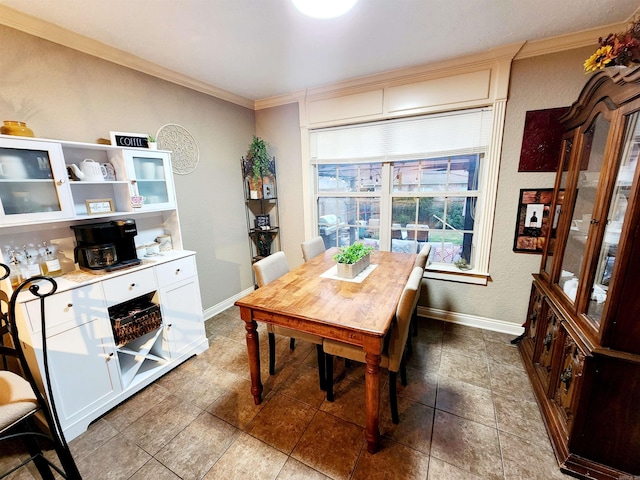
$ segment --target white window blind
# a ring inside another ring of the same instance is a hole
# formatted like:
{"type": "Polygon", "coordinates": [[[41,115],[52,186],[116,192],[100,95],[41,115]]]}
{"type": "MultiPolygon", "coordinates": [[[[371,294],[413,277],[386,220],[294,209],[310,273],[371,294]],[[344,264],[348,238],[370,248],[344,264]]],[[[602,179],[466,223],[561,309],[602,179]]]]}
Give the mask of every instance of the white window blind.
{"type": "Polygon", "coordinates": [[[492,109],[484,108],[393,120],[315,130],[310,133],[310,155],[312,164],[378,162],[422,158],[433,158],[449,155],[471,154],[487,150],[491,139],[493,116],[492,109]]]}

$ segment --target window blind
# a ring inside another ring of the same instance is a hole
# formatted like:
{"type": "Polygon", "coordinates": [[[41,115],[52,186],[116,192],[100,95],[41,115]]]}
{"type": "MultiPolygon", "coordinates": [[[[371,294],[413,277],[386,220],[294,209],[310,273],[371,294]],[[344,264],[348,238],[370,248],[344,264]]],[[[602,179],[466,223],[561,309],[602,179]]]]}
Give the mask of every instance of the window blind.
{"type": "Polygon", "coordinates": [[[493,114],[492,109],[484,108],[423,116],[314,130],[310,134],[310,155],[312,164],[378,162],[426,158],[435,158],[450,155],[470,154],[487,151],[491,137],[493,114]]]}

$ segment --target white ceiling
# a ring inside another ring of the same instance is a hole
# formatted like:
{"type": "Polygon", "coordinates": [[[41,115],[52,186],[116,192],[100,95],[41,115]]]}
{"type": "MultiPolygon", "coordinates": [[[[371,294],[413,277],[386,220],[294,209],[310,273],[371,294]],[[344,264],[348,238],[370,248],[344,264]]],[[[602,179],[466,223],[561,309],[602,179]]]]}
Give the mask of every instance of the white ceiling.
{"type": "Polygon", "coordinates": [[[421,65],[486,51],[499,46],[542,39],[628,21],[639,6],[638,0],[360,0],[344,18],[316,20],[305,17],[294,8],[289,0],[0,0],[0,4],[42,19],[215,87],[252,100],[258,100],[391,70],[421,65]]]}

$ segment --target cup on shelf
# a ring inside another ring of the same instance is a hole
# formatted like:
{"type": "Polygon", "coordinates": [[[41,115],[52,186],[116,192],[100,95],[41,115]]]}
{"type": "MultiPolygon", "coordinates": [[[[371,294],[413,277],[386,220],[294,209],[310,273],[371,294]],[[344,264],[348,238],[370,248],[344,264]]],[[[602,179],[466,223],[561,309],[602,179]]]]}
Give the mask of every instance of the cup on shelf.
{"type": "Polygon", "coordinates": [[[158,243],[154,242],[146,245],[146,255],[149,256],[154,256],[159,254],[160,252],[160,246],[158,243]]]}
{"type": "Polygon", "coordinates": [[[166,252],[172,250],[172,243],[171,236],[166,234],[165,235],[161,235],[156,238],[156,241],[159,245],[159,251],[162,252],[166,252]]]}
{"type": "Polygon", "coordinates": [[[132,207],[137,208],[143,207],[142,206],[144,202],[145,198],[146,197],[140,196],[131,196],[130,199],[132,207]]]}

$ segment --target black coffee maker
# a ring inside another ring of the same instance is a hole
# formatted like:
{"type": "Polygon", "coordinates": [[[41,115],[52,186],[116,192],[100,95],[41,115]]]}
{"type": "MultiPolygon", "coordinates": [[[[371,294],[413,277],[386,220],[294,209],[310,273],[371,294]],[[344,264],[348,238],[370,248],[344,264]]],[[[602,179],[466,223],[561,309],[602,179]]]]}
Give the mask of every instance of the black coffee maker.
{"type": "Polygon", "coordinates": [[[140,264],[142,262],[137,258],[134,238],[137,233],[136,223],[132,218],[107,222],[72,226],[76,239],[76,246],[74,252],[75,260],[81,269],[93,271],[112,271],[140,264]]]}

